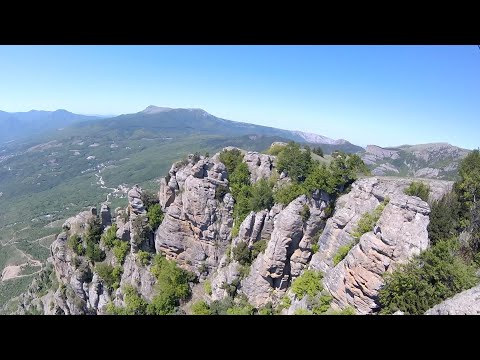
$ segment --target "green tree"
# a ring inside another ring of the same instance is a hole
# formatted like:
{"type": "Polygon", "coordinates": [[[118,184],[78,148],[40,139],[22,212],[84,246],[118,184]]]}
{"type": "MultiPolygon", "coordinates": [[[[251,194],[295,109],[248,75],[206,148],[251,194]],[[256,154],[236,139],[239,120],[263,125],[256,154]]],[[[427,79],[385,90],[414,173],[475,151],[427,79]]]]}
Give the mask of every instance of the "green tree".
{"type": "Polygon", "coordinates": [[[250,196],[250,202],[249,206],[252,211],[257,211],[265,209],[271,209],[274,202],[272,189],[268,181],[262,178],[253,185],[251,189],[250,196]]]}
{"type": "Polygon", "coordinates": [[[405,194],[412,196],[416,196],[420,198],[424,201],[428,201],[428,199],[430,191],[430,187],[422,182],[418,182],[414,181],[404,190],[405,194]]]}
{"type": "Polygon", "coordinates": [[[449,240],[440,240],[433,246],[412,259],[409,263],[401,265],[392,273],[384,274],[385,284],[379,292],[379,298],[382,313],[390,314],[400,310],[408,314],[422,314],[430,308],[457,293],[475,286],[478,282],[474,267],[465,263],[459,255],[459,243],[454,239],[449,240]]]}
{"type": "Polygon", "coordinates": [[[112,251],[117,260],[120,264],[123,264],[126,257],[130,249],[130,244],[126,241],[124,241],[116,239],[114,242],[113,250],[112,251]]]}
{"type": "Polygon", "coordinates": [[[246,243],[242,241],[237,246],[233,248],[233,259],[237,261],[242,265],[249,265],[251,262],[251,258],[250,251],[247,244],[246,243]]]}
{"type": "Polygon", "coordinates": [[[455,192],[450,192],[442,197],[439,201],[433,201],[431,208],[431,212],[429,216],[430,220],[427,230],[430,238],[431,244],[435,244],[439,241],[448,239],[458,235],[460,228],[461,205],[455,192]]]}
{"type": "Polygon", "coordinates": [[[161,223],[163,221],[164,215],[159,204],[153,204],[148,208],[147,212],[148,222],[152,230],[155,231],[161,223]]]}
{"type": "Polygon", "coordinates": [[[313,298],[323,290],[322,280],[323,276],[321,272],[312,270],[306,270],[303,274],[294,280],[291,287],[292,291],[300,300],[306,295],[307,295],[313,298]]]}
{"type": "Polygon", "coordinates": [[[201,300],[194,303],[191,308],[193,314],[196,315],[210,315],[213,313],[212,312],[208,304],[204,301],[201,300]]]}
{"type": "Polygon", "coordinates": [[[238,164],[240,164],[243,160],[243,156],[240,150],[236,149],[231,149],[233,150],[225,150],[221,152],[219,156],[219,160],[224,164],[227,169],[228,175],[230,176],[234,171],[238,164]]]}
{"type": "Polygon", "coordinates": [[[303,182],[309,173],[311,169],[313,163],[311,158],[311,154],[309,149],[302,151],[299,144],[293,142],[289,142],[285,148],[279,154],[277,160],[277,170],[280,172],[286,172],[291,179],[295,182],[303,182]]]}
{"type": "Polygon", "coordinates": [[[67,246],[74,251],[74,253],[81,256],[85,254],[85,249],[84,249],[82,240],[80,236],[76,234],[72,234],[69,238],[67,242],[67,246]]]}
{"type": "Polygon", "coordinates": [[[110,249],[114,246],[114,242],[116,239],[117,226],[116,224],[112,224],[101,236],[101,240],[105,247],[105,248],[110,249]]]}

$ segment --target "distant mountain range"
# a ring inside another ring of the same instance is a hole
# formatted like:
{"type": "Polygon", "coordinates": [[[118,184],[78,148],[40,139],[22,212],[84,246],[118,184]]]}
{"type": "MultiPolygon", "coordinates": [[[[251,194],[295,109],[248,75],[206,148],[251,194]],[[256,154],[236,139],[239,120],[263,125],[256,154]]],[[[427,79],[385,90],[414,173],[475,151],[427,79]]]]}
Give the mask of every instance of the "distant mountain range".
{"type": "Polygon", "coordinates": [[[20,138],[23,138],[55,129],[64,127],[73,124],[74,122],[81,121],[92,120],[102,118],[99,116],[90,116],[77,114],[61,109],[54,111],[43,111],[33,110],[26,112],[16,112],[12,113],[0,111],[0,142],[4,142],[20,138]]]}
{"type": "Polygon", "coordinates": [[[431,144],[407,145],[384,148],[374,145],[368,145],[364,151],[360,152],[362,159],[371,169],[374,175],[405,176],[423,178],[432,178],[454,180],[460,160],[464,158],[471,151],[445,143],[429,143],[431,144]]]}

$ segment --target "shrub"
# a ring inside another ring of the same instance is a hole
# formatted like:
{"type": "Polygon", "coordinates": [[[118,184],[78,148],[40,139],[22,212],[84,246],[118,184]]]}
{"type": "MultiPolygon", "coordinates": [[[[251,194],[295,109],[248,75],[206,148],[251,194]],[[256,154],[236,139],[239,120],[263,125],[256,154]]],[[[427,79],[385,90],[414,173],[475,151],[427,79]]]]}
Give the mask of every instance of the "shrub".
{"type": "Polygon", "coordinates": [[[111,226],[102,234],[101,239],[102,243],[104,244],[105,248],[110,249],[112,248],[114,244],[114,240],[116,240],[117,225],[115,223],[111,226]]]}
{"type": "Polygon", "coordinates": [[[112,251],[117,260],[120,264],[123,264],[126,256],[130,249],[130,246],[128,242],[116,239],[115,241],[114,239],[114,246],[112,251]]]}
{"type": "Polygon", "coordinates": [[[76,234],[72,234],[69,238],[67,242],[67,246],[74,251],[74,253],[81,256],[85,254],[85,248],[84,250],[82,239],[76,234]]]}
{"type": "Polygon", "coordinates": [[[104,260],[106,256],[104,251],[100,249],[99,245],[91,241],[87,241],[87,245],[85,254],[88,259],[93,262],[100,262],[104,260]]]}
{"type": "Polygon", "coordinates": [[[362,235],[370,231],[372,231],[376,223],[379,219],[386,205],[388,205],[389,199],[387,198],[380,204],[371,212],[364,213],[359,220],[356,229],[352,233],[353,238],[358,242],[358,241],[362,235]]]}
{"type": "Polygon", "coordinates": [[[275,144],[268,149],[266,153],[270,155],[276,156],[280,155],[278,154],[285,149],[285,145],[277,144],[275,144]]]}
{"type": "Polygon", "coordinates": [[[141,250],[137,252],[136,257],[141,266],[145,266],[149,265],[151,260],[151,254],[145,251],[141,250]]]}
{"type": "Polygon", "coordinates": [[[428,309],[462,291],[476,285],[478,281],[474,267],[465,263],[458,254],[459,243],[455,240],[441,241],[412,259],[409,263],[401,265],[392,273],[384,274],[385,284],[379,292],[379,299],[381,306],[381,313],[389,314],[400,310],[407,314],[422,314],[428,309]]]}
{"type": "Polygon", "coordinates": [[[274,203],[273,196],[272,188],[267,180],[262,178],[253,185],[251,189],[250,196],[250,210],[255,211],[266,209],[271,209],[274,203]]]}
{"type": "Polygon", "coordinates": [[[280,172],[286,172],[291,179],[295,182],[301,182],[305,180],[311,169],[313,163],[312,162],[311,155],[309,150],[303,151],[300,149],[300,145],[293,142],[289,142],[282,151],[278,154],[277,161],[277,170],[280,172]]]}
{"type": "Polygon", "coordinates": [[[306,270],[303,274],[294,280],[291,287],[292,291],[300,300],[306,295],[307,295],[313,298],[314,297],[323,290],[322,282],[321,281],[323,277],[322,273],[317,271],[311,270],[306,270]]]}
{"type": "Polygon", "coordinates": [[[152,230],[155,231],[162,222],[164,217],[164,215],[159,204],[158,203],[150,206],[147,211],[148,222],[152,230]]]}
{"type": "Polygon", "coordinates": [[[208,304],[204,301],[201,300],[196,302],[191,306],[192,313],[195,315],[211,315],[212,313],[208,304]]]}
{"type": "Polygon", "coordinates": [[[318,243],[314,243],[311,248],[311,250],[313,254],[317,253],[319,249],[319,245],[318,243]]]}
{"type": "Polygon", "coordinates": [[[227,315],[253,315],[255,310],[255,308],[251,305],[249,304],[245,306],[235,306],[231,308],[227,309],[227,315]]]}
{"type": "Polygon", "coordinates": [[[228,175],[230,176],[234,171],[237,166],[237,165],[243,161],[243,156],[240,150],[236,149],[231,149],[233,150],[225,150],[221,152],[219,156],[219,160],[224,164],[227,169],[228,175]]]}
{"type": "Polygon", "coordinates": [[[241,242],[234,248],[233,249],[233,259],[237,261],[242,265],[251,264],[250,251],[248,247],[248,246],[245,242],[241,242]]]}
{"type": "Polygon", "coordinates": [[[98,244],[100,241],[102,233],[102,226],[98,217],[94,217],[90,218],[87,223],[88,227],[86,232],[85,235],[85,241],[88,245],[89,242],[96,244],[98,244]]]}
{"type": "Polygon", "coordinates": [[[157,283],[156,287],[159,293],[154,298],[147,308],[147,312],[150,314],[164,315],[173,313],[180,300],[186,299],[191,293],[191,292],[188,282],[191,278],[190,273],[178,267],[174,261],[171,261],[162,256],[157,254],[154,258],[151,270],[152,274],[157,278],[157,283]]]}
{"type": "Polygon", "coordinates": [[[411,196],[416,196],[420,198],[424,201],[428,201],[429,194],[430,190],[429,186],[421,182],[419,182],[413,181],[404,191],[404,193],[411,196]]]}
{"type": "Polygon", "coordinates": [[[355,242],[353,242],[348,245],[342,246],[341,246],[336,253],[333,258],[333,263],[335,267],[340,261],[341,261],[345,258],[348,253],[353,247],[355,244],[355,242]]]}
{"type": "Polygon", "coordinates": [[[302,208],[300,212],[300,213],[302,220],[304,223],[309,219],[310,215],[310,210],[308,206],[308,205],[305,204],[302,208]]]}
{"type": "Polygon", "coordinates": [[[212,313],[212,315],[226,315],[228,310],[234,306],[233,301],[233,299],[229,297],[225,297],[224,299],[220,300],[213,301],[210,305],[210,309],[212,313]]]}
{"type": "Polygon", "coordinates": [[[323,295],[319,297],[319,298],[316,302],[312,308],[312,311],[314,315],[321,315],[326,313],[330,308],[330,304],[333,299],[333,297],[329,295],[323,295]]]}
{"type": "Polygon", "coordinates": [[[212,294],[212,286],[210,280],[206,280],[204,283],[204,289],[205,293],[209,295],[210,297],[212,294]]]}
{"type": "Polygon", "coordinates": [[[104,282],[104,283],[110,291],[117,289],[120,282],[121,275],[123,270],[120,266],[114,267],[112,265],[104,263],[98,263],[95,267],[95,271],[98,275],[104,282]]]}
{"type": "Polygon", "coordinates": [[[267,241],[265,238],[254,243],[251,249],[251,259],[252,263],[253,261],[258,255],[266,250],[267,245],[267,241]]]}
{"type": "Polygon", "coordinates": [[[333,311],[329,314],[332,315],[356,315],[356,313],[355,309],[350,306],[348,306],[344,309],[339,311],[333,311]]]}
{"type": "Polygon", "coordinates": [[[294,315],[312,315],[312,312],[306,309],[300,308],[296,310],[295,309],[294,315]]]}
{"type": "Polygon", "coordinates": [[[275,202],[287,205],[298,197],[306,192],[304,188],[301,184],[293,183],[281,187],[275,191],[273,197],[275,202]]]}
{"type": "Polygon", "coordinates": [[[458,234],[461,226],[460,224],[461,212],[461,205],[455,192],[451,192],[451,193],[444,195],[441,200],[432,202],[430,216],[430,221],[427,229],[431,243],[434,244],[441,240],[449,239],[458,234]]]}
{"type": "Polygon", "coordinates": [[[240,279],[244,279],[245,278],[249,275],[251,268],[251,266],[249,265],[240,265],[239,269],[239,273],[240,279]]]}
{"type": "Polygon", "coordinates": [[[132,223],[133,232],[134,232],[133,238],[133,242],[138,246],[140,246],[149,236],[151,232],[151,229],[146,218],[144,216],[140,215],[134,218],[131,223],[132,223]]]}

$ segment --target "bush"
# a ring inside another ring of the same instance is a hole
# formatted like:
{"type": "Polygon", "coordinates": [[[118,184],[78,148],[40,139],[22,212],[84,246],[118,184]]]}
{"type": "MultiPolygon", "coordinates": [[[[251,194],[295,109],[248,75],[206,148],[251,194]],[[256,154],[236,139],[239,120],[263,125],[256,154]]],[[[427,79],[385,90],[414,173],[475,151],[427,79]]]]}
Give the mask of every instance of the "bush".
{"type": "Polygon", "coordinates": [[[429,194],[430,190],[429,186],[421,182],[417,182],[413,181],[404,191],[404,193],[410,196],[416,196],[420,198],[424,201],[428,201],[429,194]]]}
{"type": "Polygon", "coordinates": [[[319,245],[318,243],[314,243],[311,248],[311,250],[313,254],[317,253],[319,249],[319,245]]]}
{"type": "Polygon", "coordinates": [[[379,299],[381,306],[381,313],[390,314],[400,310],[407,314],[422,314],[432,307],[460,292],[475,286],[478,282],[474,267],[465,263],[458,254],[459,243],[455,240],[440,240],[438,243],[412,259],[409,263],[401,265],[392,273],[384,274],[385,284],[379,292],[379,299]]]}
{"type": "Polygon", "coordinates": [[[103,233],[101,237],[101,240],[105,247],[105,248],[110,249],[112,248],[116,239],[117,226],[118,225],[114,224],[108,228],[108,230],[103,233]]]}
{"type": "Polygon", "coordinates": [[[131,222],[134,234],[133,237],[133,242],[138,246],[139,246],[146,240],[147,240],[151,232],[151,229],[146,218],[144,216],[140,215],[134,218],[131,222]]]}
{"type": "Polygon", "coordinates": [[[209,295],[210,297],[212,294],[212,286],[210,280],[206,280],[204,283],[204,289],[205,293],[209,295]]]}
{"type": "Polygon", "coordinates": [[[164,215],[159,204],[153,204],[148,208],[147,212],[148,222],[152,230],[155,231],[162,222],[164,217],[164,215]]]}
{"type": "Polygon", "coordinates": [[[243,156],[240,150],[236,149],[231,149],[233,150],[225,150],[221,152],[219,156],[219,160],[224,164],[227,169],[228,175],[230,176],[234,171],[238,164],[240,164],[243,160],[243,156]]]}
{"type": "Polygon", "coordinates": [[[233,299],[229,297],[225,297],[224,299],[220,300],[213,301],[210,305],[210,309],[212,313],[212,315],[226,315],[228,310],[234,306],[233,299]]]}
{"type": "Polygon", "coordinates": [[[119,266],[113,267],[112,265],[104,263],[98,263],[95,267],[95,271],[98,275],[104,282],[104,283],[110,291],[117,289],[119,285],[121,276],[123,269],[119,266]]]}
{"type": "Polygon", "coordinates": [[[279,153],[285,149],[285,145],[277,144],[275,144],[268,149],[266,153],[273,156],[278,156],[279,153]]]}
{"type": "Polygon", "coordinates": [[[291,287],[292,291],[300,300],[306,295],[307,295],[313,298],[314,297],[323,290],[322,282],[321,281],[323,277],[322,273],[317,271],[311,270],[306,270],[303,274],[294,280],[291,287]]]}
{"type": "Polygon", "coordinates": [[[229,183],[231,188],[232,194],[235,199],[239,194],[239,193],[243,188],[245,186],[250,186],[250,174],[246,163],[240,162],[236,167],[229,177],[229,183]]]}
{"type": "Polygon", "coordinates": [[[249,304],[245,306],[235,306],[231,308],[227,309],[227,315],[253,315],[255,310],[255,308],[251,305],[249,304]]]}
{"type": "Polygon", "coordinates": [[[296,310],[295,309],[294,315],[312,315],[312,312],[306,309],[300,308],[296,310]]]}
{"type": "Polygon", "coordinates": [[[287,205],[298,197],[306,192],[305,188],[300,184],[294,183],[290,183],[292,184],[285,185],[281,187],[275,191],[273,196],[276,203],[287,205]]]}
{"type": "Polygon", "coordinates": [[[191,306],[192,313],[195,315],[211,315],[212,313],[208,304],[204,301],[201,300],[196,302],[191,306]]]}
{"type": "Polygon", "coordinates": [[[326,313],[330,308],[330,304],[333,299],[333,297],[329,295],[321,295],[315,303],[312,308],[312,311],[314,315],[321,315],[326,313]]]}
{"type": "Polygon", "coordinates": [[[293,142],[289,142],[282,151],[278,154],[277,161],[277,168],[278,172],[286,172],[291,179],[295,182],[301,182],[305,180],[311,169],[313,163],[312,162],[311,155],[309,150],[303,151],[300,149],[300,145],[293,142]]]}
{"type": "Polygon", "coordinates": [[[251,187],[250,196],[250,211],[259,211],[265,209],[271,209],[274,203],[272,189],[268,181],[262,178],[258,181],[251,187]]]}
{"type": "Polygon", "coordinates": [[[137,252],[136,257],[141,266],[145,266],[149,265],[151,260],[151,254],[145,251],[141,250],[137,252]]]}
{"type": "Polygon", "coordinates": [[[155,255],[151,269],[152,274],[157,278],[157,283],[156,287],[159,293],[148,306],[147,312],[150,314],[164,315],[173,313],[178,305],[180,300],[186,299],[191,293],[191,292],[188,282],[191,278],[190,273],[178,267],[174,261],[171,261],[160,255],[155,255]]]}
{"type": "Polygon", "coordinates": [[[91,241],[87,241],[87,245],[85,254],[88,259],[93,262],[99,262],[104,261],[106,256],[104,251],[100,249],[99,245],[91,241]]]}
{"type": "Polygon", "coordinates": [[[336,253],[333,258],[333,263],[335,267],[340,261],[341,261],[345,258],[348,253],[353,247],[355,244],[355,242],[352,242],[351,244],[343,246],[340,247],[336,253]]]}
{"type": "Polygon", "coordinates": [[[86,232],[85,235],[85,241],[88,245],[89,242],[96,244],[99,244],[101,238],[102,232],[102,226],[98,217],[94,217],[89,219],[87,223],[88,227],[86,232]]]}
{"type": "Polygon", "coordinates": [[[247,265],[251,264],[250,251],[247,244],[245,242],[241,242],[234,248],[233,249],[233,259],[237,261],[242,265],[247,265]]]}
{"type": "Polygon", "coordinates": [[[126,257],[130,249],[130,245],[128,242],[116,239],[115,241],[114,239],[114,246],[112,251],[117,260],[120,264],[123,264],[126,257]]]}
{"type": "Polygon", "coordinates": [[[301,217],[303,222],[305,223],[309,219],[310,215],[310,210],[308,206],[308,205],[305,204],[302,208],[300,212],[301,217]]]}
{"type": "Polygon", "coordinates": [[[81,256],[85,254],[85,251],[81,237],[76,234],[72,234],[69,238],[67,242],[67,246],[74,251],[74,253],[81,256]]]}
{"type": "Polygon", "coordinates": [[[376,223],[379,219],[386,205],[387,205],[390,199],[387,198],[380,204],[371,212],[364,213],[359,220],[356,229],[352,233],[353,238],[358,242],[361,236],[366,233],[372,231],[376,223]]]}
{"type": "Polygon", "coordinates": [[[251,259],[252,263],[253,261],[258,255],[266,250],[267,245],[267,241],[265,238],[254,243],[251,249],[251,259]]]}
{"type": "Polygon", "coordinates": [[[346,308],[340,311],[334,311],[329,314],[331,315],[356,315],[356,313],[355,309],[350,306],[347,306],[346,308]]]}
{"type": "Polygon", "coordinates": [[[461,226],[460,224],[461,214],[461,205],[455,192],[451,192],[451,193],[444,195],[441,200],[432,202],[430,216],[430,221],[427,229],[431,243],[434,244],[441,240],[445,240],[453,237],[458,234],[461,226]]]}

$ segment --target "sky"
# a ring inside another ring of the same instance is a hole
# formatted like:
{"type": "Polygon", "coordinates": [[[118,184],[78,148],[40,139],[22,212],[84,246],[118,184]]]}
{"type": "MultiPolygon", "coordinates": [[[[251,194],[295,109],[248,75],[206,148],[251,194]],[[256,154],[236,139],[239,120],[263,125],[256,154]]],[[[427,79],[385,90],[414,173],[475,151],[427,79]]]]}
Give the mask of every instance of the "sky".
{"type": "Polygon", "coordinates": [[[437,142],[446,142],[469,149],[480,148],[480,49],[476,46],[359,46],[201,46],[42,46],[0,46],[0,110],[11,112],[65,109],[74,113],[116,115],[138,112],[150,105],[166,107],[201,108],[218,117],[287,129],[316,133],[336,139],[342,138],[361,146],[372,144],[383,146],[437,142]]]}

